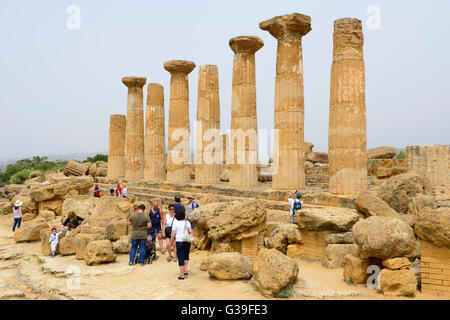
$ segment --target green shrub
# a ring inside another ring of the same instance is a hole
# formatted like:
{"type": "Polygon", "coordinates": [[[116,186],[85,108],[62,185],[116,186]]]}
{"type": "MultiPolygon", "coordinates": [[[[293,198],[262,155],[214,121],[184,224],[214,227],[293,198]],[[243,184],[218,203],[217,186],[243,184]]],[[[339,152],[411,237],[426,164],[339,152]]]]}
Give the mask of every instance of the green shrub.
{"type": "Polygon", "coordinates": [[[288,298],[292,295],[292,291],[293,289],[292,284],[289,284],[283,288],[277,293],[274,294],[274,297],[277,298],[288,298]]]}
{"type": "Polygon", "coordinates": [[[9,181],[10,184],[23,184],[28,178],[28,177],[33,170],[31,169],[24,169],[12,175],[9,181]]]}
{"type": "Polygon", "coordinates": [[[401,151],[396,155],[396,159],[406,159],[406,155],[404,151],[401,151]]]}
{"type": "Polygon", "coordinates": [[[88,157],[85,161],[84,159],[83,163],[87,162],[94,163],[98,161],[101,161],[108,162],[108,155],[101,154],[97,154],[97,155],[93,157],[88,157]]]}

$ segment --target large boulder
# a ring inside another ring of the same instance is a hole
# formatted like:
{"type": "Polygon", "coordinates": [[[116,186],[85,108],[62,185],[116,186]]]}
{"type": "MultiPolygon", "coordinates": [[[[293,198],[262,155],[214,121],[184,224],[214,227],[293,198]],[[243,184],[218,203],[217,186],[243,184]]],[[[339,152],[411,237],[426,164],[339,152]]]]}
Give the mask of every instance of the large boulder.
{"type": "Polygon", "coordinates": [[[397,258],[393,258],[385,260],[382,263],[382,265],[391,270],[396,270],[411,266],[411,263],[408,258],[404,257],[399,257],[397,258]]]}
{"type": "Polygon", "coordinates": [[[92,241],[88,243],[85,254],[85,261],[87,265],[96,265],[104,263],[113,262],[116,260],[116,256],[113,251],[112,243],[108,240],[95,240],[97,241],[92,241]]]}
{"type": "Polygon", "coordinates": [[[17,242],[40,241],[40,231],[43,229],[49,228],[49,226],[45,221],[41,220],[35,220],[31,221],[22,223],[21,227],[15,230],[14,235],[14,241],[17,242]]]}
{"type": "Polygon", "coordinates": [[[411,270],[406,269],[396,270],[382,269],[380,273],[380,290],[384,295],[401,296],[411,296],[415,294],[417,287],[417,280],[415,276],[411,270]]]}
{"type": "Polygon", "coordinates": [[[47,220],[53,220],[55,217],[55,213],[51,211],[47,210],[43,210],[39,211],[39,217],[44,219],[47,220]]]}
{"type": "Polygon", "coordinates": [[[256,286],[260,291],[262,293],[267,296],[273,296],[279,294],[281,290],[293,285],[297,280],[299,269],[298,263],[293,259],[283,254],[275,249],[266,249],[264,248],[259,251],[257,256],[253,261],[253,266],[252,270],[253,276],[256,286]]]}
{"type": "Polygon", "coordinates": [[[355,204],[357,211],[361,213],[366,217],[375,216],[398,217],[398,213],[393,209],[384,201],[375,195],[369,192],[361,192],[356,199],[355,204]]]}
{"type": "Polygon", "coordinates": [[[367,270],[370,264],[369,259],[360,258],[351,254],[345,254],[343,261],[344,263],[343,274],[345,281],[350,282],[357,284],[365,284],[368,277],[367,270]]]}
{"type": "Polygon", "coordinates": [[[412,253],[417,247],[416,239],[412,228],[399,219],[395,218],[379,216],[374,216],[357,222],[353,227],[353,236],[361,251],[360,255],[365,258],[372,257],[383,259],[388,259],[394,257],[401,257],[412,253]]]}
{"type": "Polygon", "coordinates": [[[89,176],[82,176],[78,177],[70,177],[60,178],[58,182],[52,183],[48,185],[44,185],[41,187],[35,188],[30,191],[30,196],[33,201],[38,202],[46,201],[48,200],[63,199],[66,194],[71,194],[78,195],[87,194],[92,186],[94,182],[93,178],[89,176]]]}
{"type": "Polygon", "coordinates": [[[312,207],[310,208],[304,208],[299,212],[301,213],[294,216],[294,222],[299,226],[300,230],[317,231],[349,231],[355,223],[359,220],[359,216],[355,210],[345,208],[331,207],[312,207]]]}
{"type": "Polygon", "coordinates": [[[207,233],[208,237],[213,240],[218,240],[227,238],[233,240],[239,240],[256,236],[265,230],[266,222],[266,209],[262,202],[258,200],[248,200],[246,201],[237,201],[221,203],[213,203],[202,206],[194,211],[190,216],[190,220],[195,223],[197,227],[207,233]]]}
{"type": "Polygon", "coordinates": [[[414,172],[409,172],[389,178],[386,182],[380,189],[377,195],[398,213],[408,213],[408,206],[414,198],[419,194],[432,195],[432,188],[428,179],[414,172]]]}
{"type": "Polygon", "coordinates": [[[278,250],[283,253],[286,254],[288,244],[299,243],[301,242],[301,235],[297,225],[293,224],[288,224],[276,223],[271,225],[275,227],[268,238],[266,244],[269,249],[273,248],[278,250]]]}
{"type": "Polygon", "coordinates": [[[416,235],[422,239],[433,243],[437,246],[445,246],[450,248],[450,208],[446,207],[442,207],[437,209],[433,209],[429,207],[426,207],[419,213],[417,221],[414,228],[416,235]]]}
{"type": "Polygon", "coordinates": [[[92,241],[99,240],[104,240],[104,237],[100,234],[77,234],[74,238],[73,242],[75,249],[75,254],[77,259],[82,260],[86,257],[85,256],[88,244],[92,241]]]}
{"type": "Polygon", "coordinates": [[[358,245],[354,244],[330,244],[326,247],[325,254],[325,258],[323,262],[324,266],[331,269],[334,268],[339,268],[344,266],[344,257],[348,254],[355,256],[359,256],[359,249],[358,245]]]}
{"type": "Polygon", "coordinates": [[[76,253],[75,248],[75,238],[73,237],[68,237],[61,238],[58,244],[59,248],[59,253],[64,256],[69,255],[73,255],[76,253]]]}
{"type": "Polygon", "coordinates": [[[247,279],[251,278],[252,274],[252,260],[249,258],[239,253],[234,252],[227,253],[215,254],[210,257],[208,261],[208,271],[209,275],[220,280],[228,280],[247,279]]]}
{"type": "Polygon", "coordinates": [[[6,185],[3,189],[3,193],[6,198],[11,199],[15,196],[21,193],[24,188],[27,188],[23,185],[19,184],[8,184],[10,185],[6,185]]]}
{"type": "Polygon", "coordinates": [[[55,200],[53,200],[43,201],[38,203],[38,210],[41,211],[45,210],[54,212],[56,214],[54,215],[61,216],[62,214],[62,209],[63,201],[65,200],[59,199],[55,200]]]}
{"type": "Polygon", "coordinates": [[[387,146],[384,146],[380,147],[374,148],[367,150],[367,158],[370,159],[391,159],[395,156],[397,152],[396,148],[387,146]]]}
{"type": "Polygon", "coordinates": [[[113,249],[116,254],[129,254],[131,249],[131,240],[129,236],[121,236],[120,239],[114,242],[113,243],[113,249]]]}
{"type": "Polygon", "coordinates": [[[76,254],[76,242],[75,240],[78,234],[92,234],[97,235],[101,239],[106,239],[106,233],[105,228],[97,227],[85,226],[81,226],[77,228],[70,231],[65,238],[61,239],[59,246],[61,255],[72,255],[76,254]]]}

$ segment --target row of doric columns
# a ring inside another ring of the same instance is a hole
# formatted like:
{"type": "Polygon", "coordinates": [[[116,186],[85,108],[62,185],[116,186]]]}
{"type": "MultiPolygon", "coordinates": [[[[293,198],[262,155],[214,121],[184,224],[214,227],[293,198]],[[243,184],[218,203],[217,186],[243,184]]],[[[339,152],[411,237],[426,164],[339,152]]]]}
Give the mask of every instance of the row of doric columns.
{"type": "MultiPolygon", "coordinates": [[[[185,182],[190,181],[190,172],[186,164],[191,163],[188,76],[196,66],[193,61],[173,60],[165,63],[164,68],[171,74],[168,139],[168,158],[165,154],[164,98],[162,85],[148,84],[147,106],[144,136],[143,87],[147,78],[127,77],[122,79],[128,89],[126,126],[124,116],[112,115],[110,125],[109,176],[115,178],[142,179],[158,181],[185,182]],[[167,162],[167,177],[165,168],[167,162]]],[[[215,65],[199,66],[196,138],[196,183],[213,184],[219,183],[219,166],[225,159],[222,146],[227,140],[226,160],[230,165],[230,186],[251,188],[257,185],[257,162],[258,158],[256,100],[255,53],[265,45],[257,36],[241,36],[230,39],[229,44],[234,53],[233,68],[230,134],[225,137],[220,134],[220,113],[218,69],[215,65]]],[[[362,24],[358,19],[344,18],[334,22],[333,59],[331,75],[329,138],[330,192],[337,194],[352,194],[367,189],[366,148],[365,73],[364,69],[362,24]]],[[[278,42],[276,64],[274,126],[278,144],[274,145],[273,156],[274,160],[273,189],[304,189],[304,100],[303,77],[302,38],[311,31],[311,17],[296,13],[276,17],[260,23],[260,28],[270,33],[278,42]]]]}

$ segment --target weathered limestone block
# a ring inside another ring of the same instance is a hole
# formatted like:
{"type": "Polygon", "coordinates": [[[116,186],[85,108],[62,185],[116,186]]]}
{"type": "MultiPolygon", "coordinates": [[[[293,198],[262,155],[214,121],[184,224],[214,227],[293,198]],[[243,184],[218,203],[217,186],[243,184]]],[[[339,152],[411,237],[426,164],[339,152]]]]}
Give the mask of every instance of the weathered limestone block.
{"type": "MultiPolygon", "coordinates": [[[[270,234],[268,239],[266,243],[268,249],[274,248],[283,253],[286,254],[287,248],[289,244],[296,243],[301,243],[301,234],[299,230],[297,225],[293,224],[276,224],[274,229],[270,234]]],[[[267,229],[266,232],[267,235],[267,229]]]]}
{"type": "Polygon", "coordinates": [[[382,263],[385,267],[391,270],[396,270],[411,266],[411,263],[408,258],[404,257],[400,257],[398,258],[393,258],[385,260],[382,263]]]}
{"type": "Polygon", "coordinates": [[[203,65],[199,67],[198,86],[197,122],[196,127],[196,150],[195,183],[202,184],[218,184],[220,181],[220,165],[223,160],[223,139],[220,133],[220,108],[219,91],[218,68],[216,65],[203,65]]]}
{"type": "Polygon", "coordinates": [[[58,247],[59,245],[59,253],[64,256],[69,255],[73,255],[77,252],[75,250],[74,237],[69,236],[71,237],[65,237],[59,240],[58,247]]]}
{"type": "Polygon", "coordinates": [[[340,231],[342,232],[350,230],[359,219],[359,216],[355,210],[345,208],[331,207],[314,207],[310,208],[303,208],[300,215],[294,215],[294,222],[299,226],[300,230],[317,231],[340,231]]]}
{"type": "Polygon", "coordinates": [[[112,244],[109,240],[96,240],[88,243],[85,254],[85,261],[87,265],[96,265],[104,263],[113,262],[116,260],[116,255],[113,251],[112,244]]]}
{"type": "Polygon", "coordinates": [[[399,170],[407,169],[407,164],[406,159],[368,159],[367,161],[367,165],[368,175],[371,176],[376,176],[379,169],[382,168],[395,168],[399,170]]]}
{"type": "Polygon", "coordinates": [[[25,213],[24,215],[23,213],[22,220],[23,222],[30,221],[37,217],[34,213],[25,213]]]}
{"type": "Polygon", "coordinates": [[[165,144],[165,122],[164,99],[164,89],[162,85],[155,83],[149,83],[147,91],[147,103],[145,127],[145,155],[144,178],[147,180],[161,182],[166,179],[166,167],[165,144]]]}
{"type": "Polygon", "coordinates": [[[113,249],[116,254],[129,254],[131,249],[131,240],[129,236],[123,236],[118,240],[113,243],[113,249]]]}
{"type": "Polygon", "coordinates": [[[415,234],[422,239],[434,244],[439,247],[445,247],[450,248],[450,208],[442,207],[437,209],[433,209],[429,207],[425,207],[419,214],[414,229],[415,234]]]}
{"type": "Polygon", "coordinates": [[[384,295],[401,296],[411,296],[415,294],[417,287],[417,280],[413,273],[409,269],[398,270],[394,270],[382,269],[380,273],[380,290],[384,295]]]}
{"type": "Polygon", "coordinates": [[[62,207],[64,200],[60,199],[56,200],[51,200],[43,201],[38,203],[38,208],[39,212],[44,211],[51,211],[55,213],[55,215],[60,216],[61,216],[62,212],[62,207]]]}
{"type": "Polygon", "coordinates": [[[432,195],[432,189],[428,179],[414,172],[410,172],[389,178],[383,186],[378,190],[378,197],[384,201],[398,213],[408,213],[408,206],[414,198],[419,194],[428,195],[432,195]]]}
{"type": "Polygon", "coordinates": [[[363,44],[364,40],[361,20],[345,18],[334,21],[334,35],[333,60],[331,74],[331,84],[329,126],[329,163],[330,177],[329,192],[335,194],[355,194],[368,189],[367,175],[366,124],[365,89],[365,70],[363,54],[363,44]]]}
{"type": "Polygon", "coordinates": [[[387,146],[384,146],[380,147],[374,148],[367,150],[367,158],[370,159],[391,159],[395,156],[397,152],[396,148],[387,146]]]}
{"type": "Polygon", "coordinates": [[[355,256],[359,256],[359,249],[358,245],[354,244],[330,244],[326,247],[325,254],[325,258],[323,262],[324,266],[331,269],[334,268],[339,268],[344,266],[344,257],[348,254],[355,256]]]}
{"type": "Polygon", "coordinates": [[[86,174],[89,168],[89,167],[84,164],[80,163],[76,161],[70,160],[67,164],[64,170],[64,174],[67,176],[81,176],[86,174]]]}
{"type": "Polygon", "coordinates": [[[208,271],[209,275],[217,279],[222,280],[230,280],[247,279],[251,278],[252,274],[252,260],[249,258],[241,254],[236,252],[228,253],[215,254],[209,257],[208,264],[208,271]]]}
{"type": "Polygon", "coordinates": [[[435,192],[442,193],[450,193],[450,145],[427,145],[425,146],[408,146],[406,150],[407,152],[407,156],[408,170],[421,174],[429,179],[435,192]]]}
{"type": "Polygon", "coordinates": [[[143,96],[143,87],[145,84],[147,79],[144,77],[125,77],[121,79],[123,84],[128,87],[127,107],[126,126],[125,149],[125,177],[129,179],[142,179],[144,175],[144,123],[143,96]]]}
{"type": "Polygon", "coordinates": [[[303,150],[304,136],[304,101],[302,45],[302,37],[311,31],[311,17],[293,12],[293,14],[278,16],[260,23],[260,29],[270,32],[270,34],[278,40],[275,85],[275,102],[274,129],[278,131],[279,141],[274,148],[273,158],[275,170],[272,185],[273,189],[286,189],[291,190],[304,188],[305,184],[304,171],[304,154],[303,150]]]}
{"type": "Polygon", "coordinates": [[[21,227],[15,230],[14,235],[14,240],[17,244],[18,242],[39,241],[40,239],[40,231],[43,229],[49,228],[49,226],[46,222],[42,220],[37,220],[39,221],[33,220],[35,221],[31,221],[22,223],[21,227]]]}
{"type": "Polygon", "coordinates": [[[365,284],[368,277],[367,270],[370,264],[369,260],[367,259],[357,257],[351,254],[346,254],[344,257],[344,263],[343,274],[344,278],[347,282],[351,282],[357,284],[365,284]]]}
{"type": "Polygon", "coordinates": [[[399,214],[386,203],[375,195],[369,192],[363,192],[359,194],[355,202],[355,205],[358,212],[362,213],[365,217],[374,216],[399,217],[399,214]]]}
{"type": "Polygon", "coordinates": [[[231,165],[229,183],[233,187],[251,188],[257,185],[258,181],[257,168],[258,153],[257,132],[256,95],[255,60],[255,53],[263,47],[264,43],[259,37],[249,36],[243,36],[230,39],[229,44],[234,53],[233,68],[232,93],[231,112],[231,132],[227,154],[227,163],[231,165]]]}
{"type": "Polygon", "coordinates": [[[107,176],[110,178],[123,178],[125,175],[125,147],[126,125],[126,115],[114,114],[110,116],[109,140],[108,159],[108,171],[107,176]]]}
{"type": "Polygon", "coordinates": [[[293,259],[283,254],[275,249],[261,249],[258,254],[258,255],[253,261],[253,266],[252,270],[254,283],[261,293],[267,296],[272,296],[277,294],[281,290],[289,285],[293,285],[297,280],[299,269],[298,263],[293,259]]]}
{"type": "Polygon", "coordinates": [[[80,194],[87,194],[92,186],[94,182],[93,178],[90,176],[82,176],[80,177],[73,177],[58,179],[58,182],[52,183],[49,185],[45,185],[41,187],[32,189],[30,192],[30,198],[35,202],[39,202],[51,200],[62,200],[66,194],[71,193],[80,194]]]}
{"type": "Polygon", "coordinates": [[[106,238],[109,240],[114,241],[118,240],[123,236],[127,235],[128,229],[128,224],[126,220],[121,220],[119,221],[113,222],[107,225],[106,228],[106,238]]]}
{"type": "Polygon", "coordinates": [[[351,244],[355,243],[353,236],[353,234],[350,230],[350,232],[332,233],[329,233],[325,235],[325,241],[329,244],[351,244]]]}
{"type": "Polygon", "coordinates": [[[29,196],[17,195],[13,197],[11,201],[11,205],[14,206],[16,201],[18,200],[22,202],[22,212],[23,214],[28,213],[37,213],[37,203],[29,196]]]}
{"type": "Polygon", "coordinates": [[[361,250],[360,256],[364,258],[373,257],[382,259],[386,259],[405,256],[413,252],[416,248],[417,244],[413,229],[404,222],[396,218],[377,216],[373,216],[366,219],[361,220],[354,225],[352,230],[354,238],[361,250]]]}
{"type": "Polygon", "coordinates": [[[43,210],[39,211],[39,217],[40,217],[46,220],[52,220],[56,216],[54,212],[52,211],[46,210],[43,210]]]}
{"type": "Polygon", "coordinates": [[[191,163],[190,142],[189,102],[189,92],[188,75],[196,66],[194,62],[181,60],[173,60],[164,63],[164,69],[171,74],[169,116],[168,141],[167,178],[168,182],[190,182],[190,176],[189,169],[186,165],[191,163]]]}
{"type": "Polygon", "coordinates": [[[377,178],[382,179],[389,178],[389,177],[405,173],[408,171],[406,168],[401,168],[393,167],[391,168],[378,168],[376,174],[377,178]]]}
{"type": "Polygon", "coordinates": [[[293,259],[302,257],[302,245],[297,243],[294,243],[287,246],[287,250],[286,254],[288,257],[293,258],[293,259]]]}
{"type": "Polygon", "coordinates": [[[104,237],[100,234],[78,234],[74,237],[73,244],[75,248],[75,254],[77,259],[82,260],[86,257],[85,256],[87,248],[89,242],[97,240],[104,240],[104,237]]]}

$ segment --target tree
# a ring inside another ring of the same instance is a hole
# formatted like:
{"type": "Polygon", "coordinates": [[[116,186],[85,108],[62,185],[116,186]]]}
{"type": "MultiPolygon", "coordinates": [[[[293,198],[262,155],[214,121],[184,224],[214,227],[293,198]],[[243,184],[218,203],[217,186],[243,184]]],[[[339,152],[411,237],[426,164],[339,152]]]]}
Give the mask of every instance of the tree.
{"type": "Polygon", "coordinates": [[[101,161],[108,162],[108,155],[101,154],[97,154],[97,155],[93,157],[89,157],[85,160],[82,162],[87,162],[94,163],[98,161],[101,161]]]}

